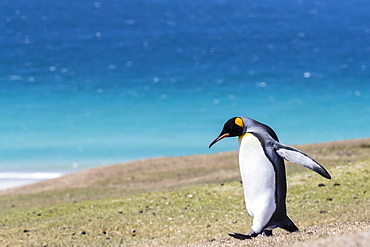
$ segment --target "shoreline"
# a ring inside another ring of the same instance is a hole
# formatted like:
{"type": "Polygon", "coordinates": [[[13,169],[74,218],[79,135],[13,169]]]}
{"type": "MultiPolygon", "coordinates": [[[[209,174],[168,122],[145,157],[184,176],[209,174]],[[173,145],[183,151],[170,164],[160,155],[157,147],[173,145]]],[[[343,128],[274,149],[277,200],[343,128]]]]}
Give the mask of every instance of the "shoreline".
{"type": "Polygon", "coordinates": [[[45,180],[49,180],[61,177],[68,174],[73,173],[78,171],[55,171],[51,172],[41,171],[35,171],[33,172],[0,172],[0,191],[2,191],[27,185],[29,185],[40,182],[45,180]]]}
{"type": "MultiPolygon", "coordinates": [[[[143,159],[104,166],[93,167],[79,170],[70,170],[62,175],[55,178],[43,179],[39,179],[42,181],[18,181],[21,182],[31,182],[23,186],[19,183],[8,189],[0,190],[0,195],[13,194],[32,194],[49,191],[58,191],[66,189],[89,189],[93,187],[98,190],[108,189],[112,195],[119,196],[156,190],[167,190],[200,183],[210,183],[234,180],[240,179],[240,175],[237,157],[237,150],[217,153],[172,157],[160,157],[143,159]]],[[[292,145],[308,154],[316,160],[326,168],[332,166],[339,166],[348,162],[354,162],[369,157],[370,138],[352,139],[312,144],[292,145]]],[[[286,162],[287,173],[294,173],[307,171],[306,169],[298,165],[286,162]]],[[[103,192],[100,197],[106,197],[103,192]]],[[[10,181],[5,181],[11,186],[10,181]]]]}
{"type": "Polygon", "coordinates": [[[23,186],[32,184],[43,181],[44,180],[30,179],[16,179],[18,180],[12,179],[0,179],[0,191],[2,191],[6,190],[23,186]]]}

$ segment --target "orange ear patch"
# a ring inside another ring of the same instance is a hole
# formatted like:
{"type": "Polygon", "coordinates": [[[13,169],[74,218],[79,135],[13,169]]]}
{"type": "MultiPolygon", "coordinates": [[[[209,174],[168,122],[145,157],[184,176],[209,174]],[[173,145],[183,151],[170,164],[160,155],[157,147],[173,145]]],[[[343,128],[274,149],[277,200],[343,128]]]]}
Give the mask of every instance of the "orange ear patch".
{"type": "Polygon", "coordinates": [[[244,128],[244,124],[242,119],[238,117],[235,119],[235,124],[243,128],[244,128]]]}

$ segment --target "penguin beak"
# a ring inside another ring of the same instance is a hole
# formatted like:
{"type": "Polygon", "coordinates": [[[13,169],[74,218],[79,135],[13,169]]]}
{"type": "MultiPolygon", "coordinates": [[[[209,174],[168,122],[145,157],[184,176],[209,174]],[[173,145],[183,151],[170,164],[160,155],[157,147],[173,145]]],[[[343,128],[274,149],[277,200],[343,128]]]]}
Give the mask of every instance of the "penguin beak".
{"type": "Polygon", "coordinates": [[[231,134],[227,133],[224,133],[226,134],[223,134],[219,136],[214,140],[213,140],[209,146],[210,149],[216,142],[217,142],[224,138],[229,136],[231,134]]]}

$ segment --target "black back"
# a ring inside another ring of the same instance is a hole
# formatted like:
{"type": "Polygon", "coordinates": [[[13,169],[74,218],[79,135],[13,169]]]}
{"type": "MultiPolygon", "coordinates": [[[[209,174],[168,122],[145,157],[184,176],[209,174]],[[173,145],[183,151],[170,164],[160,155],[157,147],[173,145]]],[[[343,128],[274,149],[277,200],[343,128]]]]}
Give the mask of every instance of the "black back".
{"type": "Polygon", "coordinates": [[[299,230],[290,219],[287,215],[286,208],[286,196],[287,190],[286,175],[285,164],[283,159],[275,152],[274,147],[274,143],[279,141],[277,136],[275,132],[268,126],[252,119],[246,118],[243,120],[246,124],[246,131],[252,134],[257,137],[261,144],[264,150],[264,152],[272,164],[275,172],[275,195],[276,209],[272,217],[266,227],[272,226],[280,227],[291,232],[299,230]]]}

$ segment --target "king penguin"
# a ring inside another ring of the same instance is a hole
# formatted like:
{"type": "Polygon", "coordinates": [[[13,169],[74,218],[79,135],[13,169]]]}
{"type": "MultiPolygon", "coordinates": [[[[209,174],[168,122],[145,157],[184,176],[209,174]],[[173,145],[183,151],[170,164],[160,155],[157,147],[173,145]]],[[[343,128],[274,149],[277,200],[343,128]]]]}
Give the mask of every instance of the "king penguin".
{"type": "Polygon", "coordinates": [[[218,137],[210,143],[209,148],[217,142],[226,137],[238,137],[239,149],[239,165],[244,191],[244,195],[246,207],[249,214],[253,218],[252,229],[248,234],[236,233],[227,233],[233,237],[241,240],[253,238],[259,235],[272,236],[272,229],[279,227],[290,232],[298,231],[297,227],[287,215],[286,206],[286,198],[287,186],[284,159],[288,161],[297,163],[316,172],[327,179],[331,179],[330,174],[321,165],[306,154],[299,150],[289,146],[280,143],[275,132],[268,126],[250,118],[244,117],[234,117],[227,121],[218,137]]]}

